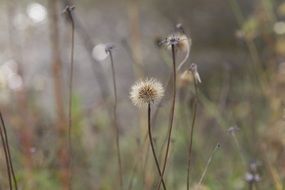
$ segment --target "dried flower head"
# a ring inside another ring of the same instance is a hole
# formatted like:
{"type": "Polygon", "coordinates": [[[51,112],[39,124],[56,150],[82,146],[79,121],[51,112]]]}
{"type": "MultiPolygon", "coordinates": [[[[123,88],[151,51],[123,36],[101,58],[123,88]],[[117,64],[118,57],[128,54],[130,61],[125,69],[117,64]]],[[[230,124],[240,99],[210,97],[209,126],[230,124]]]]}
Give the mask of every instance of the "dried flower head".
{"type": "Polygon", "coordinates": [[[92,51],[92,55],[95,60],[100,62],[101,61],[105,60],[108,56],[111,50],[112,51],[114,49],[114,45],[110,43],[106,43],[108,44],[98,44],[94,47],[92,51]]]}
{"type": "Polygon", "coordinates": [[[192,63],[190,67],[190,69],[194,77],[195,81],[199,82],[200,83],[201,83],[201,79],[199,73],[198,74],[197,64],[193,63],[192,63]]]}
{"type": "Polygon", "coordinates": [[[191,70],[188,69],[186,70],[181,74],[179,79],[179,83],[181,86],[185,86],[189,84],[194,81],[193,75],[191,71],[191,70]]]}
{"type": "Polygon", "coordinates": [[[148,104],[149,103],[159,100],[163,97],[164,93],[164,89],[161,83],[155,79],[153,78],[150,79],[142,80],[138,82],[135,83],[131,88],[130,94],[130,98],[135,106],[142,107],[148,104]]]}
{"type": "Polygon", "coordinates": [[[163,46],[169,49],[171,49],[171,46],[174,45],[176,46],[177,50],[179,50],[185,52],[190,52],[191,42],[191,38],[188,38],[188,37],[185,33],[184,29],[181,23],[178,23],[175,27],[175,28],[174,32],[167,36],[164,40],[160,40],[159,44],[157,45],[162,46],[163,46]]]}
{"type": "Polygon", "coordinates": [[[95,46],[92,51],[93,58],[97,61],[100,61],[98,62],[105,60],[108,56],[108,52],[106,50],[106,45],[104,44],[99,44],[95,46]]]}
{"type": "Polygon", "coordinates": [[[175,46],[180,50],[184,52],[186,52],[190,50],[191,40],[189,43],[188,37],[183,33],[178,32],[171,34],[163,40],[160,41],[159,46],[163,46],[167,48],[167,49],[171,49],[172,44],[173,45],[175,46]]]}

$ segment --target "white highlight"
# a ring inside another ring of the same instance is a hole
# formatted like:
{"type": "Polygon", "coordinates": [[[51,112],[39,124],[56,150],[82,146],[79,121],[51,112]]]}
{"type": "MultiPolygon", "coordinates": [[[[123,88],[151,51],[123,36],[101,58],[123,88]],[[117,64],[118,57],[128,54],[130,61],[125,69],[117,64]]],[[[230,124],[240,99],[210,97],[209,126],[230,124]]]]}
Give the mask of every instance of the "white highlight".
{"type": "Polygon", "coordinates": [[[47,12],[46,8],[42,5],[38,3],[33,3],[29,5],[27,9],[27,13],[30,19],[35,23],[39,23],[45,20],[47,16],[47,12]]]}

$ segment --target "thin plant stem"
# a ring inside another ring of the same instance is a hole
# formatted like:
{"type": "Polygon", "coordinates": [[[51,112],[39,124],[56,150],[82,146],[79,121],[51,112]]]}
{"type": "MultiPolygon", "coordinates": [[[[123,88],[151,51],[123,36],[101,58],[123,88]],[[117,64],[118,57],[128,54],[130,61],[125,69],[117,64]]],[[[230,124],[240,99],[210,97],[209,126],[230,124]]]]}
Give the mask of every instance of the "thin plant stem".
{"type": "Polygon", "coordinates": [[[123,189],[123,181],[122,164],[121,160],[120,145],[119,132],[119,128],[117,122],[117,93],[116,78],[114,64],[113,57],[111,49],[109,50],[108,50],[110,57],[111,66],[112,70],[112,74],[113,86],[114,96],[113,113],[114,125],[116,140],[116,149],[118,162],[119,170],[119,177],[121,190],[123,189]]]}
{"type": "Polygon", "coordinates": [[[148,169],[147,169],[149,154],[150,150],[149,152],[149,146],[147,146],[146,151],[146,153],[143,164],[143,187],[145,187],[146,182],[146,178],[148,169]]]}
{"type": "Polygon", "coordinates": [[[173,96],[171,108],[169,119],[169,129],[167,142],[166,151],[163,164],[162,173],[162,177],[160,182],[158,186],[158,190],[160,189],[161,183],[165,172],[168,156],[170,144],[172,131],[173,125],[174,115],[175,109],[176,91],[176,69],[175,46],[173,43],[171,46],[172,52],[173,70],[173,96]]]}
{"type": "MultiPolygon", "coordinates": [[[[92,64],[91,63],[92,70],[96,79],[99,88],[98,89],[104,102],[108,102],[109,93],[109,89],[105,74],[104,74],[102,66],[97,60],[93,58],[92,53],[93,47],[94,49],[94,44],[92,39],[86,29],[83,25],[79,16],[74,13],[72,15],[72,22],[73,20],[75,27],[76,25],[75,29],[78,35],[78,37],[82,39],[82,44],[86,50],[87,55],[92,64]]],[[[65,7],[69,5],[70,5],[69,0],[62,0],[62,2],[65,7]]]]}
{"type": "Polygon", "coordinates": [[[144,146],[145,148],[147,138],[148,136],[148,132],[146,132],[146,134],[144,136],[144,140],[143,144],[138,147],[142,147],[143,148],[139,148],[138,151],[137,155],[139,155],[135,162],[134,166],[131,173],[132,173],[131,177],[130,178],[128,186],[128,190],[131,190],[133,186],[133,184],[134,178],[139,166],[139,163],[144,163],[142,164],[143,172],[142,171],[143,186],[144,186],[146,169],[148,157],[149,151],[149,146],[147,146],[146,154],[144,156],[143,151],[144,146]]]}
{"type": "MultiPolygon", "coordinates": [[[[159,109],[162,105],[164,98],[162,98],[157,105],[157,109],[154,112],[152,122],[153,126],[155,124],[156,120],[159,110],[159,109]]],[[[190,55],[190,51],[188,48],[187,53],[185,57],[179,64],[177,68],[177,74],[185,64],[190,55]]],[[[166,93],[164,94],[168,94],[170,89],[171,80],[171,76],[167,81],[167,84],[165,90],[166,88],[166,93]]],[[[163,148],[164,146],[164,145],[162,146],[163,148]]],[[[165,144],[165,142],[163,143],[165,144]]]]}
{"type": "Polygon", "coordinates": [[[149,139],[153,155],[157,169],[159,173],[161,184],[162,182],[163,188],[165,190],[166,190],[166,186],[164,181],[163,178],[163,177],[159,164],[156,154],[153,141],[151,129],[151,124],[150,120],[151,112],[151,106],[149,102],[148,104],[148,131],[149,139]]]}
{"type": "Polygon", "coordinates": [[[232,132],[231,134],[238,150],[239,154],[244,166],[246,167],[247,163],[246,165],[246,160],[244,154],[243,156],[243,152],[240,144],[236,136],[235,132],[232,132]]]}
{"type": "MultiPolygon", "coordinates": [[[[2,125],[2,127],[0,129],[1,141],[2,141],[5,157],[6,163],[8,175],[9,183],[9,189],[11,190],[13,189],[11,175],[10,165],[8,153],[5,139],[3,133],[4,133],[4,129],[2,132],[2,128],[6,128],[2,125]]],[[[0,113],[1,115],[1,121],[2,119],[2,113],[0,113]]]]}
{"type": "Polygon", "coordinates": [[[205,168],[199,181],[198,185],[201,185],[204,178],[208,170],[208,168],[211,162],[214,155],[220,147],[220,146],[219,142],[215,147],[211,154],[210,155],[209,159],[208,160],[205,168]]]}
{"type": "Polygon", "coordinates": [[[248,185],[249,183],[249,190],[253,190],[253,182],[249,182],[248,185]]]}
{"type": "Polygon", "coordinates": [[[18,190],[18,187],[16,177],[14,170],[13,164],[12,162],[10,150],[9,145],[8,137],[6,129],[6,127],[3,117],[2,113],[0,112],[1,123],[2,123],[4,135],[5,137],[6,151],[7,149],[9,163],[11,172],[13,178],[15,189],[18,190]]]}
{"type": "Polygon", "coordinates": [[[138,161],[139,160],[137,160],[134,165],[131,171],[131,174],[130,179],[128,184],[128,188],[126,189],[131,190],[133,186],[133,184],[134,178],[137,171],[138,165],[139,164],[138,161]]]}
{"type": "Polygon", "coordinates": [[[190,140],[189,147],[188,157],[187,172],[187,190],[191,189],[190,188],[190,174],[191,162],[192,148],[193,140],[194,128],[196,119],[197,109],[197,101],[198,93],[197,86],[196,82],[197,83],[195,78],[194,77],[194,81],[195,95],[193,105],[193,116],[191,124],[190,140]]]}
{"type": "MultiPolygon", "coordinates": [[[[252,39],[246,38],[245,37],[245,42],[250,54],[251,58],[253,62],[252,67],[252,71],[251,71],[256,80],[262,91],[262,93],[265,93],[266,95],[266,87],[268,86],[268,82],[265,77],[265,70],[264,72],[261,66],[261,62],[260,58],[256,45],[252,39]]],[[[237,0],[229,0],[230,5],[232,8],[235,16],[236,16],[239,26],[241,27],[245,20],[245,18],[239,5],[237,0]]]]}
{"type": "Polygon", "coordinates": [[[74,64],[74,37],[75,27],[72,11],[74,7],[70,5],[67,5],[66,10],[66,12],[71,24],[71,43],[70,58],[70,62],[69,81],[69,88],[68,112],[68,147],[70,160],[69,161],[69,189],[71,189],[72,173],[72,161],[73,155],[71,131],[72,129],[72,101],[73,83],[74,64]]]}

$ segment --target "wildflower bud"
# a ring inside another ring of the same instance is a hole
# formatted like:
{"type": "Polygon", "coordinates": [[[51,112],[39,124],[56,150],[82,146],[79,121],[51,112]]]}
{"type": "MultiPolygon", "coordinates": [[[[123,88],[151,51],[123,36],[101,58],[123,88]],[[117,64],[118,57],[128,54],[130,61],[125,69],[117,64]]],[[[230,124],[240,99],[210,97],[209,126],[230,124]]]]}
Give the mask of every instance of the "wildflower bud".
{"type": "Polygon", "coordinates": [[[254,161],[255,162],[251,162],[249,166],[249,168],[245,175],[245,180],[249,183],[256,183],[260,181],[261,179],[259,173],[258,174],[258,169],[259,163],[254,161]]]}
{"type": "Polygon", "coordinates": [[[195,81],[196,81],[200,83],[201,83],[201,79],[197,69],[197,64],[193,63],[192,63],[190,67],[190,69],[194,77],[195,81]]]}

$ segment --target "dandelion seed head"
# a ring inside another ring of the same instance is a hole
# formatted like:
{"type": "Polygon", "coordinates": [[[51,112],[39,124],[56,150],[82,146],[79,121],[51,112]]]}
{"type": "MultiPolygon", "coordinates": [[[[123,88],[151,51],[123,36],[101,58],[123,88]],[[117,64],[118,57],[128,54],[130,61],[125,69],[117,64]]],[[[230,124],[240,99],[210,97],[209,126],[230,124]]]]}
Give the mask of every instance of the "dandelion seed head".
{"type": "Polygon", "coordinates": [[[92,51],[92,55],[94,59],[98,61],[102,61],[106,59],[108,56],[108,52],[106,50],[107,47],[106,44],[99,44],[95,46],[92,51]]]}
{"type": "Polygon", "coordinates": [[[153,78],[149,78],[151,79],[142,80],[135,83],[131,88],[130,94],[130,98],[132,102],[135,106],[141,107],[145,106],[149,103],[160,100],[163,97],[164,93],[164,89],[161,83],[155,79],[153,78]]]}

